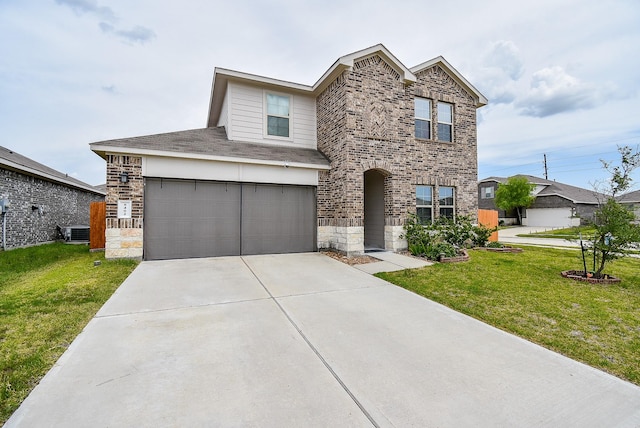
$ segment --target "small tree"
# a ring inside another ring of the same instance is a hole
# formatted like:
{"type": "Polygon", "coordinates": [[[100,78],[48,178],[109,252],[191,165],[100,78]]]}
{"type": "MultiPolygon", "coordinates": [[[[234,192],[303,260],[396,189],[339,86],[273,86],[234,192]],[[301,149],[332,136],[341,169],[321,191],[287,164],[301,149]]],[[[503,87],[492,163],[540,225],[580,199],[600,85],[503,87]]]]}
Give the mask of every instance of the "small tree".
{"type": "Polygon", "coordinates": [[[526,177],[520,176],[509,177],[506,184],[499,183],[495,196],[495,203],[497,207],[506,211],[513,209],[517,211],[519,225],[522,224],[522,214],[521,209],[530,207],[535,200],[535,196],[531,195],[532,190],[536,187],[534,184],[529,183],[526,177]]]}
{"type": "Polygon", "coordinates": [[[631,188],[632,182],[631,173],[640,166],[640,149],[638,145],[634,150],[628,146],[618,146],[618,152],[620,153],[621,159],[620,165],[615,165],[611,162],[600,160],[604,169],[608,171],[611,175],[611,177],[608,181],[607,193],[613,198],[631,188]]]}
{"type": "Polygon", "coordinates": [[[614,260],[628,255],[631,250],[640,246],[640,226],[631,223],[635,218],[634,213],[629,210],[612,198],[610,198],[595,212],[594,221],[595,233],[593,242],[589,252],[593,257],[593,267],[596,278],[601,277],[607,263],[614,260]]]}
{"type": "Polygon", "coordinates": [[[633,224],[634,214],[614,199],[618,194],[624,192],[630,188],[632,183],[631,173],[640,166],[640,152],[637,146],[634,152],[629,146],[617,147],[621,157],[619,165],[601,160],[603,166],[611,175],[606,188],[603,193],[607,194],[607,199],[601,203],[594,215],[593,225],[595,229],[594,240],[587,252],[593,259],[593,268],[596,277],[601,277],[607,263],[613,260],[626,256],[635,248],[640,247],[640,225],[633,224]]]}

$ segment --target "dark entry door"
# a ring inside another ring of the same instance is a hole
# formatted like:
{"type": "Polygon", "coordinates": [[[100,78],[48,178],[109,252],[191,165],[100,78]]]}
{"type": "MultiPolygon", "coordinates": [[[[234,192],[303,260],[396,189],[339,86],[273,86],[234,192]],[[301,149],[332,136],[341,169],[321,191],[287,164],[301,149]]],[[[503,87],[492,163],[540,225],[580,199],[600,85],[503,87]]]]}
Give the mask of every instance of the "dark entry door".
{"type": "Polygon", "coordinates": [[[384,176],[380,173],[374,170],[369,170],[364,173],[364,243],[365,249],[385,249],[384,230],[384,176]]]}

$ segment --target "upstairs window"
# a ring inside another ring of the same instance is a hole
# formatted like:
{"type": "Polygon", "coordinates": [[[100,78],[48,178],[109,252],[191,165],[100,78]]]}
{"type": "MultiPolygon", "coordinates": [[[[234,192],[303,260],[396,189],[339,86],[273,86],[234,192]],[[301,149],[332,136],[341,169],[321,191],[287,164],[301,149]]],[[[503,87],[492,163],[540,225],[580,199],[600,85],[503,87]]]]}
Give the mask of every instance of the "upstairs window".
{"type": "Polygon", "coordinates": [[[448,103],[438,102],[437,108],[438,116],[438,123],[437,127],[438,131],[438,141],[453,142],[453,105],[448,103]]]}
{"type": "Polygon", "coordinates": [[[423,139],[431,139],[431,100],[422,98],[415,98],[415,137],[423,139]]]}
{"type": "Polygon", "coordinates": [[[450,187],[440,186],[438,189],[439,211],[439,215],[453,220],[455,217],[455,187],[450,187]]]}
{"type": "Polygon", "coordinates": [[[433,186],[416,186],[416,214],[421,224],[427,225],[432,223],[433,215],[433,186]]]}
{"type": "Polygon", "coordinates": [[[491,186],[487,187],[481,187],[481,199],[493,199],[494,197],[494,188],[491,186]]]}
{"type": "Polygon", "coordinates": [[[271,136],[284,137],[288,138],[290,135],[290,97],[288,96],[266,93],[266,100],[267,122],[267,135],[271,136]]]}

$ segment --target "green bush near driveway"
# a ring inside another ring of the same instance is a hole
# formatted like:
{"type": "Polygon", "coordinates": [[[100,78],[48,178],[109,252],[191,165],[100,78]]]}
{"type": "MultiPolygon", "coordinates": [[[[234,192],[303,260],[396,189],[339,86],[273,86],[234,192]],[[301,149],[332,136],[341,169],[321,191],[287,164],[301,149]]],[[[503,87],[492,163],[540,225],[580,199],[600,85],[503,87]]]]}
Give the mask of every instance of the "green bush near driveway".
{"type": "Polygon", "coordinates": [[[0,252],[0,425],[4,423],[57,360],[104,303],[138,264],[133,260],[104,260],[104,252],[90,253],[87,246],[56,243],[21,249],[0,252]],[[100,261],[100,265],[94,266],[94,261],[100,261]]]}
{"type": "Polygon", "coordinates": [[[435,265],[420,269],[376,274],[381,278],[501,329],[634,383],[640,386],[640,259],[628,258],[615,261],[608,266],[608,273],[623,279],[619,285],[598,285],[561,278],[560,271],[581,268],[582,264],[579,251],[532,247],[522,247],[526,250],[519,254],[486,252],[470,250],[471,260],[464,263],[435,265]]]}

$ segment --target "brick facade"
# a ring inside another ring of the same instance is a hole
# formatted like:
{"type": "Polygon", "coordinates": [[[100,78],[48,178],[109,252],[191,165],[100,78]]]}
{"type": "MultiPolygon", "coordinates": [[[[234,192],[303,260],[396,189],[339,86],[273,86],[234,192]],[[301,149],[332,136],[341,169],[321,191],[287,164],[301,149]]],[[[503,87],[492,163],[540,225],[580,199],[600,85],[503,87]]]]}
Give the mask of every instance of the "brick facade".
{"type": "MultiPolygon", "coordinates": [[[[415,189],[416,185],[451,186],[456,188],[456,214],[477,216],[477,171],[476,104],[472,96],[456,83],[443,69],[436,65],[419,72],[415,83],[406,85],[395,70],[377,54],[357,62],[329,85],[317,99],[318,147],[331,161],[331,170],[319,174],[318,205],[319,246],[328,246],[350,254],[364,252],[363,226],[364,222],[364,171],[376,170],[384,175],[385,213],[385,248],[397,250],[407,246],[400,239],[402,226],[408,213],[415,212],[415,189]],[[416,96],[432,99],[432,124],[437,123],[437,101],[443,101],[454,105],[454,142],[437,141],[437,127],[432,125],[433,140],[416,139],[414,135],[414,100],[416,96]]],[[[438,213],[437,192],[434,196],[434,213],[438,213]]]]}
{"type": "MultiPolygon", "coordinates": [[[[318,183],[316,195],[318,248],[334,248],[350,255],[362,253],[365,248],[365,236],[372,243],[372,235],[365,230],[365,172],[374,171],[368,188],[368,203],[376,208],[367,215],[367,231],[375,230],[375,243],[395,252],[407,247],[402,237],[403,227],[408,213],[416,213],[416,185],[434,186],[433,213],[438,214],[438,186],[455,187],[455,211],[457,215],[477,215],[477,171],[476,108],[487,103],[485,98],[471,87],[443,60],[436,59],[410,71],[396,61],[380,44],[369,49],[358,58],[363,51],[341,58],[325,77],[321,84],[307,90],[316,100],[315,118],[312,112],[301,120],[316,123],[317,148],[330,162],[330,170],[324,164],[317,169],[318,183]],[[415,139],[415,97],[429,98],[432,103],[432,139],[415,139]],[[437,140],[437,104],[440,100],[453,105],[453,143],[437,140]]],[[[107,160],[107,257],[141,257],[143,249],[144,182],[141,157],[123,155],[130,152],[120,141],[100,143],[110,146],[100,154],[107,160]],[[117,219],[118,200],[132,200],[132,219],[117,219]],[[119,181],[121,172],[128,172],[129,182],[125,184],[119,181]]],[[[212,98],[209,125],[224,123],[226,127],[236,123],[235,132],[264,128],[263,116],[242,116],[242,120],[221,122],[221,117],[236,111],[227,106],[237,102],[226,90],[224,77],[215,79],[214,91],[223,91],[221,96],[212,98]]],[[[162,141],[144,140],[145,149],[161,149],[176,137],[176,147],[184,147],[176,133],[157,137],[162,141]]],[[[271,84],[284,93],[292,90],[294,84],[274,80],[271,84]]],[[[258,88],[265,84],[254,80],[255,76],[234,75],[233,79],[245,79],[258,88]]],[[[296,85],[295,91],[307,91],[296,85]]],[[[168,176],[175,177],[175,171],[170,171],[168,176]]],[[[293,115],[294,121],[303,117],[293,115]]]]}
{"type": "Polygon", "coordinates": [[[0,247],[13,248],[35,245],[56,240],[57,236],[56,226],[83,225],[89,225],[90,217],[90,202],[105,200],[102,195],[85,191],[14,171],[0,168],[0,196],[6,196],[11,205],[6,215],[6,247],[2,241],[2,236],[0,232],[0,247]]]}
{"type": "Polygon", "coordinates": [[[107,185],[106,206],[106,242],[105,257],[110,258],[141,258],[143,254],[143,223],[144,201],[144,180],[142,174],[142,158],[137,156],[117,155],[107,155],[107,185]],[[118,201],[131,201],[131,218],[118,218],[118,201]],[[122,183],[120,179],[122,173],[128,173],[128,183],[122,183]]]}

